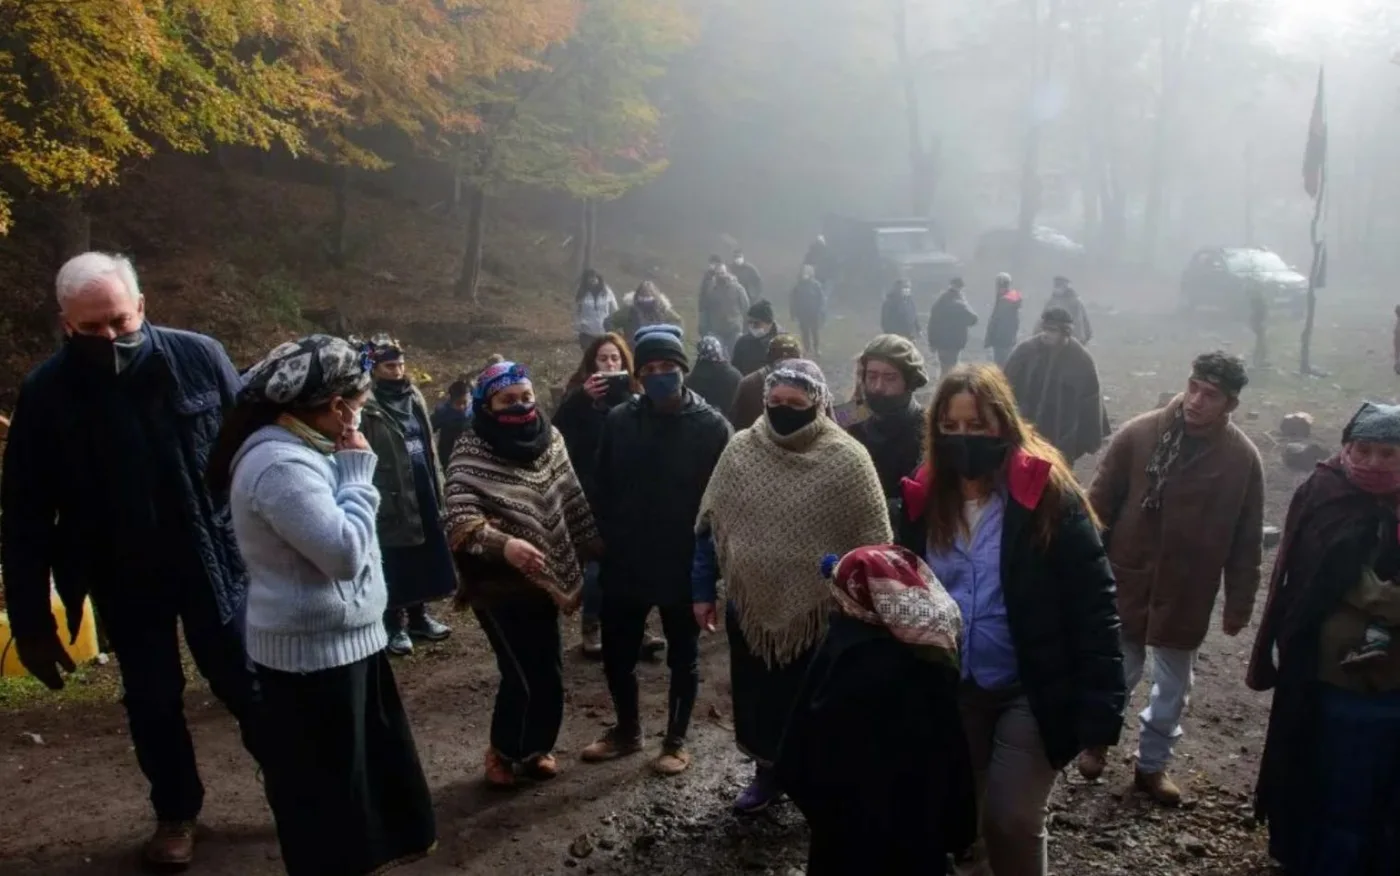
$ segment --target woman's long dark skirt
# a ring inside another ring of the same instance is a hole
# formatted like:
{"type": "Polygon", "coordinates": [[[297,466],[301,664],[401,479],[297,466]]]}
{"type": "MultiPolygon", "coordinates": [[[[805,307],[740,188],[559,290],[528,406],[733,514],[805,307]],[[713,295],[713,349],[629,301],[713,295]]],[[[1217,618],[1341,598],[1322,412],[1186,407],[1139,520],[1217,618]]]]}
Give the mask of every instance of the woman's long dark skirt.
{"type": "Polygon", "coordinates": [[[550,598],[540,591],[474,605],[473,610],[496,656],[500,678],[491,721],[491,745],[502,756],[515,763],[524,763],[551,752],[557,740],[563,719],[564,701],[562,642],[558,609],[550,598]]]}
{"type": "Polygon", "coordinates": [[[1361,694],[1319,684],[1316,739],[1310,770],[1317,797],[1296,802],[1310,811],[1298,830],[1270,833],[1271,852],[1290,876],[1392,876],[1400,871],[1400,693],[1361,694]]]}
{"type": "Polygon", "coordinates": [[[753,759],[762,767],[770,767],[776,759],[784,730],[804,677],[814,649],[809,649],[785,665],[770,667],[761,656],[752,651],[741,630],[737,609],[731,602],[726,611],[726,631],[730,648],[730,669],[736,744],[740,751],[753,759]]]}
{"type": "Polygon", "coordinates": [[[257,666],[266,723],[265,788],[275,821],[284,864],[289,876],[363,876],[389,864],[423,856],[435,845],[436,831],[432,801],[387,656],[383,652],[356,663],[314,673],[288,673],[257,666]]]}

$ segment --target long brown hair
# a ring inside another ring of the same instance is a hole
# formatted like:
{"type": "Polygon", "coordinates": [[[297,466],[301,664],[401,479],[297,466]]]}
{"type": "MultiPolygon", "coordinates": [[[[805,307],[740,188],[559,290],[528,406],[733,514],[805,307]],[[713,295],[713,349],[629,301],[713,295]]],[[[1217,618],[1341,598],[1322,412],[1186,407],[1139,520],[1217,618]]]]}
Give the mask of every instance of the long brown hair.
{"type": "Polygon", "coordinates": [[[633,354],[625,340],[617,332],[609,332],[593,339],[584,351],[579,367],[566,383],[566,391],[580,386],[593,374],[598,372],[597,355],[603,345],[612,344],[618,349],[622,360],[622,369],[630,375],[635,373],[633,354]]]}
{"type": "Polygon", "coordinates": [[[940,424],[953,398],[963,392],[972,395],[984,419],[999,426],[1000,436],[1011,445],[1011,454],[1018,452],[1049,462],[1051,469],[1045,491],[1031,514],[1037,539],[1042,547],[1049,543],[1058,525],[1066,497],[1077,499],[1097,527],[1097,521],[1083,491],[1062,454],[1021,417],[1016,405],[1013,391],[1001,369],[989,364],[976,363],[959,366],[942,379],[927,415],[925,460],[929,468],[930,480],[926,513],[930,546],[942,550],[950,550],[963,526],[964,498],[959,488],[958,477],[938,477],[935,443],[940,434],[940,424]]]}

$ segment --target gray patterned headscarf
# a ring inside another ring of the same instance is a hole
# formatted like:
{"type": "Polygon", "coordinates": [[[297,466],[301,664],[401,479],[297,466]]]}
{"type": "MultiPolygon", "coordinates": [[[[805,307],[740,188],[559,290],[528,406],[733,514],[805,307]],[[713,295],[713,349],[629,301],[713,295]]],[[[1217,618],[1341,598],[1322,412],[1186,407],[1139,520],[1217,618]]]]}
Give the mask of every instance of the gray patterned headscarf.
{"type": "Polygon", "coordinates": [[[372,364],[364,352],[342,339],[323,334],[315,334],[277,346],[261,361],[245,372],[239,402],[267,403],[282,407],[310,408],[323,404],[335,396],[355,397],[369,389],[372,381],[370,374],[372,364]]]}
{"type": "Polygon", "coordinates": [[[805,392],[817,408],[824,409],[829,405],[831,398],[830,390],[823,372],[814,361],[803,359],[786,359],[775,364],[765,380],[764,395],[766,399],[775,386],[782,385],[792,386],[805,392]]]}

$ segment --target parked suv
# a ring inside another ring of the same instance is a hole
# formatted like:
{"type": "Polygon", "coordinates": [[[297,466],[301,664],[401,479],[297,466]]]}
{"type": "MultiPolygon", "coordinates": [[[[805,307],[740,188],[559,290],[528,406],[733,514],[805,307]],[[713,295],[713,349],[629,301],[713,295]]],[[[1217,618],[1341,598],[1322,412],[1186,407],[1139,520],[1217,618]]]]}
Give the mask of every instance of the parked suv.
{"type": "Polygon", "coordinates": [[[1199,250],[1188,263],[1181,280],[1181,303],[1185,310],[1207,305],[1235,313],[1248,314],[1250,299],[1256,290],[1262,293],[1271,309],[1301,314],[1306,308],[1307,277],[1288,265],[1277,253],[1261,247],[1214,247],[1199,250]]]}

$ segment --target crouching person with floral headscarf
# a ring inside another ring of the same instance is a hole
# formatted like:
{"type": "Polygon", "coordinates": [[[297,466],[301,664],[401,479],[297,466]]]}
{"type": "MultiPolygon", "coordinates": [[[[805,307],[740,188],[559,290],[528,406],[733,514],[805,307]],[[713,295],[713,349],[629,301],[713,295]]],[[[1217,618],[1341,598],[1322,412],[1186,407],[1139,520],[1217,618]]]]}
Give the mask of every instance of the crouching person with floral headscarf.
{"type": "Polygon", "coordinates": [[[905,549],[889,546],[859,547],[838,560],[833,554],[823,564],[835,605],[827,635],[814,652],[787,725],[776,767],[779,783],[805,815],[811,830],[807,876],[845,876],[856,873],[908,876],[946,873],[948,857],[969,847],[976,839],[975,781],[958,707],[960,611],[923,561],[905,549]]]}
{"type": "Polygon", "coordinates": [[[247,373],[236,406],[226,417],[207,472],[211,492],[229,495],[234,532],[249,573],[245,639],[263,696],[263,726],[270,728],[262,761],[266,793],[275,819],[284,865],[289,876],[358,876],[425,854],[436,842],[431,798],[385,650],[387,636],[381,619],[388,599],[375,525],[380,496],[373,483],[377,459],[358,427],[371,385],[368,361],[346,342],[323,334],[280,345],[247,373]]]}
{"type": "Polygon", "coordinates": [[[813,649],[825,631],[833,600],[812,559],[832,549],[843,551],[892,540],[889,517],[877,474],[867,451],[825,413],[831,397],[824,376],[815,362],[789,359],[774,366],[766,381],[766,416],[752,427],[737,434],[720,458],[701,505],[697,528],[697,553],[692,581],[697,623],[711,631],[716,627],[717,578],[727,583],[726,630],[729,638],[736,743],[758,763],[755,778],[734,803],[738,813],[759,812],[780,794],[772,769],[784,725],[813,649]]]}
{"type": "Polygon", "coordinates": [[[477,380],[470,428],[458,441],[448,467],[446,497],[448,538],[457,559],[461,582],[458,600],[471,606],[496,655],[501,677],[495,702],[485,766],[486,782],[497,787],[513,787],[518,772],[539,781],[555,777],[560,769],[552,753],[563,720],[564,698],[560,611],[572,614],[581,602],[585,562],[602,550],[594,520],[560,433],[539,414],[527,370],[511,361],[488,367],[477,380]]]}

